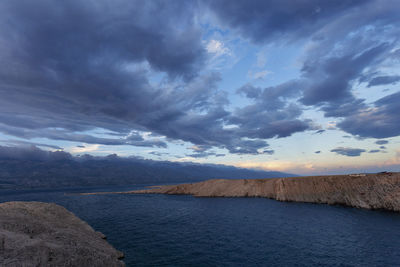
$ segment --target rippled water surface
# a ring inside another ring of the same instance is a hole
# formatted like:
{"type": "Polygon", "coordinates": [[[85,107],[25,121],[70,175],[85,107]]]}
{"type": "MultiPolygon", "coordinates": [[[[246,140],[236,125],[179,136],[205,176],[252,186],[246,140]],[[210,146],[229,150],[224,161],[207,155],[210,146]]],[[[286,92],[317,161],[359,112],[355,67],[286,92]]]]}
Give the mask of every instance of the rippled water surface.
{"type": "Polygon", "coordinates": [[[105,191],[130,190],[134,187],[75,189],[52,191],[45,190],[15,191],[0,190],[0,202],[19,200],[54,202],[62,205],[90,224],[95,230],[103,232],[113,246],[125,253],[127,266],[318,266],[400,266],[400,214],[380,211],[371,211],[337,206],[297,203],[287,203],[261,198],[196,198],[189,196],[145,195],[105,195],[83,196],[70,194],[71,192],[90,191],[105,191]]]}

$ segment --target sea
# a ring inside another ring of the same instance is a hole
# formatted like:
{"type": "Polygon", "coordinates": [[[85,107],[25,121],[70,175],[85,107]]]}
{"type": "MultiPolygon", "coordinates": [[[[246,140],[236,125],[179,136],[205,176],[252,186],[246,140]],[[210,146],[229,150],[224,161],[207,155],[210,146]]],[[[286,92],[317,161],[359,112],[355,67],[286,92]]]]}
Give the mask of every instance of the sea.
{"type": "Polygon", "coordinates": [[[373,211],[348,207],[305,203],[283,202],[262,198],[200,198],[184,195],[125,194],[81,195],[75,194],[81,192],[118,191],[140,189],[144,186],[111,186],[107,187],[92,187],[49,190],[0,190],[0,202],[13,201],[40,201],[60,204],[87,222],[96,230],[105,234],[109,243],[125,254],[124,262],[129,266],[400,266],[400,214],[386,211],[373,211]]]}

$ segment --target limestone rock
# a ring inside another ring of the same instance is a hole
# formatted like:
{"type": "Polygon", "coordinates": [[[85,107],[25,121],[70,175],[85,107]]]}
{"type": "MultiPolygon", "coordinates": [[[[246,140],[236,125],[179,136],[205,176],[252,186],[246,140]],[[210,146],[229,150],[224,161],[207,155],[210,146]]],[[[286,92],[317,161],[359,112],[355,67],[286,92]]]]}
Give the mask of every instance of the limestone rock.
{"type": "Polygon", "coordinates": [[[123,257],[123,253],[118,251],[104,240],[105,236],[95,231],[86,223],[64,208],[55,204],[36,202],[7,202],[0,204],[0,266],[14,267],[21,266],[27,267],[34,266],[126,266],[123,262],[119,260],[123,257]]]}
{"type": "Polygon", "coordinates": [[[265,179],[244,179],[236,180],[220,179],[210,180],[198,183],[177,185],[161,186],[149,189],[126,192],[122,193],[140,194],[140,193],[172,194],[188,194],[200,197],[263,197],[275,199],[281,201],[309,202],[315,203],[338,204],[367,209],[382,209],[400,212],[400,173],[393,173],[385,172],[376,174],[368,174],[300,177],[265,179]]]}

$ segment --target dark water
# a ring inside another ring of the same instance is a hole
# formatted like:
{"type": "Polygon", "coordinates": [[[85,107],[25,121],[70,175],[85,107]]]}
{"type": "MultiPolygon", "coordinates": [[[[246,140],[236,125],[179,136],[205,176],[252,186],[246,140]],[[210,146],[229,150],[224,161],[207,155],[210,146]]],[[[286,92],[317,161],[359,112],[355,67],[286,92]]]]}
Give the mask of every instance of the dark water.
{"type": "Polygon", "coordinates": [[[335,206],[295,203],[286,203],[260,198],[196,198],[189,196],[143,195],[104,195],[88,196],[70,195],[64,193],[83,191],[128,190],[133,188],[108,188],[75,189],[61,190],[54,192],[44,190],[30,191],[0,191],[0,202],[15,200],[29,200],[54,202],[62,205],[90,224],[93,228],[106,234],[109,242],[126,255],[125,261],[128,266],[400,266],[400,214],[380,211],[372,211],[335,206]]]}

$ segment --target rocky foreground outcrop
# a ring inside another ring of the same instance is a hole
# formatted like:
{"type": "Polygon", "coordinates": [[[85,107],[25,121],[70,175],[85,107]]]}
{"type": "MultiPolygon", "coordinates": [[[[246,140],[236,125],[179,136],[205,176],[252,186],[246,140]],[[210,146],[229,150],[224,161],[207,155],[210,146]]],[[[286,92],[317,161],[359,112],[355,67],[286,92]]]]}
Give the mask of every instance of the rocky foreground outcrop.
{"type": "Polygon", "coordinates": [[[89,225],[64,208],[55,204],[36,202],[7,202],[0,204],[0,266],[22,266],[26,267],[35,266],[126,266],[120,259],[124,256],[104,240],[105,236],[99,232],[95,232],[89,225]]]}
{"type": "Polygon", "coordinates": [[[190,184],[154,187],[150,189],[125,192],[119,192],[122,193],[141,194],[145,193],[168,194],[187,194],[199,197],[264,197],[284,201],[320,203],[345,205],[359,208],[374,209],[382,209],[400,212],[400,173],[380,173],[378,174],[361,174],[326,176],[319,176],[284,178],[268,179],[247,179],[235,180],[219,179],[190,184]]]}

